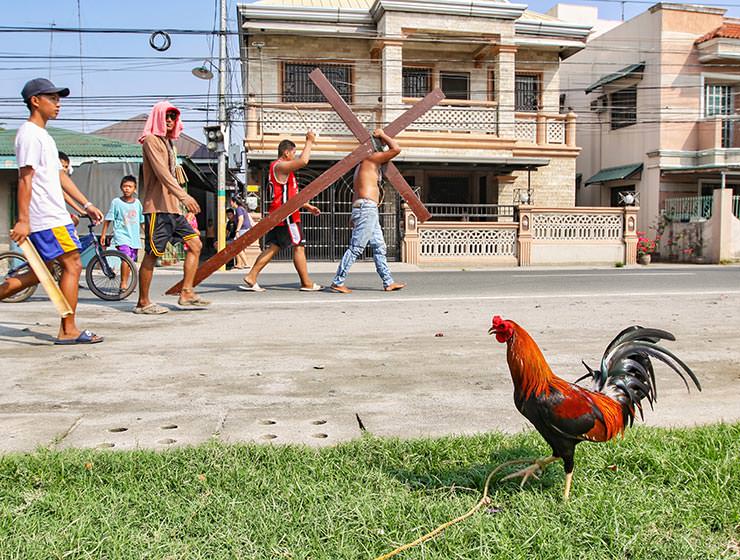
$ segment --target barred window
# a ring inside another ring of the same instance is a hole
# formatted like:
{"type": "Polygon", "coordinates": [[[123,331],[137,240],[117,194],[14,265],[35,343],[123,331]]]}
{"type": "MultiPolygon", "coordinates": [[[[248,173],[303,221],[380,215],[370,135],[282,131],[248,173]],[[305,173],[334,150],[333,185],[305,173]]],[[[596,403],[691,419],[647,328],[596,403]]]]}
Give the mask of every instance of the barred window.
{"type": "Polygon", "coordinates": [[[418,98],[426,96],[431,90],[432,77],[430,68],[413,68],[405,67],[402,69],[403,89],[403,97],[418,98]]]}
{"type": "Polygon", "coordinates": [[[637,123],[637,86],[632,86],[612,93],[610,97],[611,105],[611,129],[613,130],[629,126],[637,123]]]}
{"type": "Polygon", "coordinates": [[[540,104],[540,77],[536,74],[515,74],[515,110],[525,112],[537,112],[540,104]]]}
{"type": "Polygon", "coordinates": [[[282,101],[288,103],[322,103],[327,101],[309,77],[309,73],[318,67],[325,75],[329,81],[347,103],[352,103],[352,88],[351,83],[352,69],[351,65],[341,64],[318,64],[292,63],[286,62],[283,66],[283,82],[282,101]]]}

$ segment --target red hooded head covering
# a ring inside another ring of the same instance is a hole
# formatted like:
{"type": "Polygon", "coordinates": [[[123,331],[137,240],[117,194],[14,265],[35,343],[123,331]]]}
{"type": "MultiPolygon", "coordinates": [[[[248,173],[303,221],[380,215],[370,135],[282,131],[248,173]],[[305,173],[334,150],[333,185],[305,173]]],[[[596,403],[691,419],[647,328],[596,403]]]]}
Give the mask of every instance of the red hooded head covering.
{"type": "Polygon", "coordinates": [[[168,138],[174,140],[178,138],[183,129],[183,126],[180,117],[180,111],[168,101],[162,101],[155,104],[152,108],[147,120],[141,136],[138,140],[142,144],[145,137],[149,135],[154,135],[168,138]],[[174,111],[178,113],[178,117],[172,131],[168,133],[166,126],[165,116],[168,111],[174,111]]]}

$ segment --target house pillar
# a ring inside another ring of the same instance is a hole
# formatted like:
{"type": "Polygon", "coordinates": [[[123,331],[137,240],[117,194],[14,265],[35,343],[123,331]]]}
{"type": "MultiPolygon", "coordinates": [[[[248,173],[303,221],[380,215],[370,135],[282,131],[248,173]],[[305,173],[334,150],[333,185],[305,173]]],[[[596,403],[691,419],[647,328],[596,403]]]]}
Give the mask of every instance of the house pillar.
{"type": "Polygon", "coordinates": [[[518,48],[514,45],[498,45],[493,49],[494,61],[494,86],[498,112],[498,137],[515,139],[514,127],[515,114],[515,55],[518,48]]]}
{"type": "Polygon", "coordinates": [[[418,221],[416,216],[407,204],[403,202],[404,220],[404,236],[401,251],[401,258],[402,262],[413,264],[418,264],[419,256],[419,244],[418,221]]]}
{"type": "Polygon", "coordinates": [[[712,216],[709,221],[710,223],[710,237],[707,249],[707,254],[709,262],[717,264],[723,261],[729,260],[733,258],[732,241],[732,227],[734,219],[732,204],[733,193],[732,189],[716,189],[713,191],[712,210],[712,216]]]}
{"type": "Polygon", "coordinates": [[[531,229],[532,217],[532,207],[523,205],[519,207],[519,229],[517,239],[518,258],[519,266],[531,266],[531,257],[532,233],[531,229]]]}
{"type": "Polygon", "coordinates": [[[383,127],[394,120],[402,111],[402,97],[403,81],[402,77],[403,59],[403,43],[400,41],[383,41],[379,46],[381,54],[382,82],[381,84],[382,98],[382,113],[383,127]]]}
{"type": "Polygon", "coordinates": [[[640,207],[632,206],[624,206],[624,225],[623,236],[625,248],[625,252],[624,261],[625,265],[632,265],[637,263],[637,244],[638,240],[637,231],[637,215],[640,207]]]}
{"type": "Polygon", "coordinates": [[[577,116],[572,110],[566,116],[565,142],[567,146],[572,147],[576,147],[576,120],[577,116]]]}

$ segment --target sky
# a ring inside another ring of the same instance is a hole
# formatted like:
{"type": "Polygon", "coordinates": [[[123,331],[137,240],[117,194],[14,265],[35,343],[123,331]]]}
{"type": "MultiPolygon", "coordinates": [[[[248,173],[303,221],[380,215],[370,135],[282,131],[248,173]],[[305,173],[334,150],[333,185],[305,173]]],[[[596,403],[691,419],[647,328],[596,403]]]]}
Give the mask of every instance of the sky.
{"type": "MultiPolygon", "coordinates": [[[[182,109],[185,132],[197,139],[202,139],[202,126],[217,119],[217,77],[209,81],[200,80],[191,74],[191,69],[209,60],[217,65],[218,39],[211,34],[171,35],[172,45],[166,52],[158,52],[149,47],[149,34],[84,33],[80,44],[80,34],[67,32],[5,32],[0,29],[0,128],[17,128],[28,115],[19,93],[26,81],[36,77],[50,77],[57,85],[71,88],[71,96],[64,101],[60,117],[55,126],[89,132],[149,110],[157,100],[169,99],[182,109]],[[117,57],[102,60],[94,57],[117,57]]],[[[212,31],[218,25],[218,0],[35,0],[31,3],[15,0],[0,0],[3,15],[0,27],[73,27],[116,29],[187,29],[212,31]]],[[[644,11],[653,3],[645,1],[620,2],[616,0],[603,0],[596,2],[573,1],[568,3],[596,5],[602,19],[620,19],[623,7],[626,20],[644,11]]],[[[229,38],[230,56],[234,57],[229,80],[235,101],[240,101],[240,71],[238,63],[238,39],[232,34],[229,38]]],[[[227,0],[228,28],[236,32],[236,0],[227,0]]],[[[535,0],[528,3],[531,10],[546,12],[556,0],[535,0]]],[[[729,16],[740,17],[740,0],[725,2],[729,16]]],[[[243,125],[237,125],[233,131],[232,143],[243,137],[243,125]]]]}

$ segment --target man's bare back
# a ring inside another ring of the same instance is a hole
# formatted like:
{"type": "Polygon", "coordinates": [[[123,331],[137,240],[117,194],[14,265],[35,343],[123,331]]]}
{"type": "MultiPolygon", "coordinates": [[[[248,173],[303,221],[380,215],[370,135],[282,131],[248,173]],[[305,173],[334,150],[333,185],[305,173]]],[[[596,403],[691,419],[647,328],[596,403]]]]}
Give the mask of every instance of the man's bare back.
{"type": "Polygon", "coordinates": [[[356,167],[353,182],[353,187],[354,193],[353,202],[361,198],[371,200],[379,204],[380,202],[380,185],[382,178],[381,167],[386,163],[401,153],[400,147],[396,141],[385,134],[382,129],[376,129],[373,135],[381,140],[388,146],[388,150],[376,152],[364,160],[356,167]]]}

